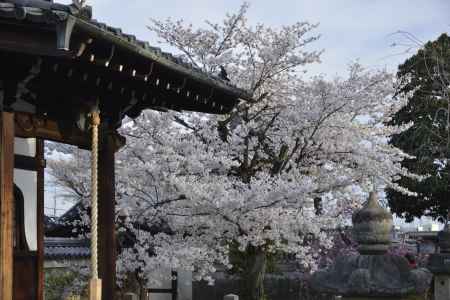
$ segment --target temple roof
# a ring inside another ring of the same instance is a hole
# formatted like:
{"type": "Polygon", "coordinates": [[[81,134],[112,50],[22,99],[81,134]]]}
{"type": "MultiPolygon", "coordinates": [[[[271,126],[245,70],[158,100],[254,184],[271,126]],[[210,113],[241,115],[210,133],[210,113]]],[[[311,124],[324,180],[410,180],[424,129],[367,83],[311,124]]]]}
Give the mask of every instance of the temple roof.
{"type": "Polygon", "coordinates": [[[89,240],[76,238],[51,238],[44,238],[44,255],[46,259],[53,259],[57,260],[68,259],[86,259],[90,257],[90,247],[89,240]]]}
{"type": "MultiPolygon", "coordinates": [[[[44,220],[45,228],[45,236],[48,238],[77,238],[81,232],[85,232],[89,230],[82,222],[82,214],[89,214],[89,208],[84,205],[79,201],[63,214],[58,217],[51,217],[45,216],[44,220]]],[[[173,232],[165,220],[160,220],[159,221],[155,221],[151,224],[144,222],[132,224],[136,227],[153,235],[155,235],[159,233],[172,234],[173,232]]],[[[120,218],[117,222],[117,226],[122,226],[120,218]]]]}
{"type": "MultiPolygon", "coordinates": [[[[251,100],[251,95],[216,76],[209,74],[173,55],[162,51],[146,42],[138,40],[135,36],[124,33],[119,29],[100,22],[92,18],[91,7],[81,7],[77,4],[65,5],[42,0],[0,0],[0,55],[4,55],[2,66],[19,59],[18,54],[29,55],[24,60],[30,60],[29,65],[11,66],[19,70],[29,69],[28,73],[14,74],[15,77],[23,76],[31,86],[37,79],[41,85],[45,82],[49,88],[59,87],[70,92],[64,85],[72,84],[75,91],[85,90],[93,94],[100,94],[104,99],[106,93],[108,98],[120,97],[120,110],[134,118],[144,108],[186,110],[213,113],[228,113],[239,100],[251,100]],[[30,61],[36,57],[43,59],[38,63],[30,61]],[[70,77],[70,81],[64,81],[64,77],[70,77]],[[46,76],[44,81],[38,76],[46,76]]],[[[56,91],[54,95],[46,95],[45,99],[52,98],[61,98],[62,91],[56,91]]],[[[3,73],[0,81],[11,75],[3,73]]],[[[33,93],[38,93],[30,88],[33,93]]]]}

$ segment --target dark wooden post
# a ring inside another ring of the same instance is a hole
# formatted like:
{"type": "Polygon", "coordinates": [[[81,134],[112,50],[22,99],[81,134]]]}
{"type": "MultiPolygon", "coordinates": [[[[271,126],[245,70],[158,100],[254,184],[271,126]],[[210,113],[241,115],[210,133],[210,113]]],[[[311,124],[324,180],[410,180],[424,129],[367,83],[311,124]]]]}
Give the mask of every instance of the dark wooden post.
{"type": "Polygon", "coordinates": [[[115,221],[115,146],[113,137],[105,125],[101,127],[99,134],[100,139],[99,158],[99,216],[98,220],[99,230],[99,275],[102,280],[102,300],[114,300],[116,289],[116,259],[117,255],[116,250],[115,221]]]}
{"type": "Polygon", "coordinates": [[[174,271],[172,271],[171,274],[172,278],[171,282],[172,296],[172,300],[178,300],[178,272],[174,271]]]}
{"type": "Polygon", "coordinates": [[[38,281],[37,300],[43,300],[44,294],[44,228],[44,190],[45,180],[44,176],[45,170],[44,147],[44,140],[40,139],[36,139],[36,157],[35,157],[37,164],[37,231],[37,271],[38,281]]]}
{"type": "Polygon", "coordinates": [[[14,152],[14,113],[2,112],[0,114],[0,299],[5,300],[12,300],[13,284],[13,215],[14,211],[13,194],[14,152]]]}

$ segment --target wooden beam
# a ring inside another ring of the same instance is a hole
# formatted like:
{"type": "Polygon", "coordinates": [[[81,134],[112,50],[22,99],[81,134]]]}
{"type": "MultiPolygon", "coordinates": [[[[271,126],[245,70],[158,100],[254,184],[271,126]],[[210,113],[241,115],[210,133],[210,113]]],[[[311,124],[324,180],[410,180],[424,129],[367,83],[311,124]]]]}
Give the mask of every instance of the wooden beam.
{"type": "Polygon", "coordinates": [[[14,113],[2,112],[0,114],[0,299],[5,300],[12,300],[13,286],[13,216],[14,212],[13,191],[14,150],[14,113]]]}
{"type": "MultiPolygon", "coordinates": [[[[20,112],[15,112],[15,133],[17,137],[26,138],[36,138],[58,142],[76,146],[82,149],[90,150],[90,139],[89,135],[82,132],[73,125],[71,131],[66,128],[71,126],[65,126],[65,130],[61,128],[60,124],[56,121],[37,116],[32,114],[20,112]]],[[[125,138],[115,131],[110,134],[113,139],[113,150],[116,152],[125,145],[125,138]]],[[[45,167],[45,161],[37,163],[44,163],[45,167]]]]}
{"type": "Polygon", "coordinates": [[[74,123],[72,127],[68,127],[72,129],[62,129],[59,123],[55,121],[34,115],[33,114],[17,112],[15,115],[15,120],[16,136],[24,138],[39,138],[67,144],[79,146],[81,148],[87,149],[90,148],[89,137],[87,134],[83,134],[80,130],[76,129],[74,123]]]}
{"type": "Polygon", "coordinates": [[[116,289],[116,259],[117,255],[116,250],[115,215],[115,143],[113,131],[109,131],[107,126],[102,126],[100,131],[99,164],[99,216],[98,220],[99,232],[99,276],[102,280],[102,300],[114,300],[116,289]]]}
{"type": "Polygon", "coordinates": [[[16,154],[14,157],[15,167],[17,169],[32,171],[38,171],[42,168],[45,168],[46,162],[43,157],[41,158],[37,157],[33,157],[21,155],[16,154]]]}

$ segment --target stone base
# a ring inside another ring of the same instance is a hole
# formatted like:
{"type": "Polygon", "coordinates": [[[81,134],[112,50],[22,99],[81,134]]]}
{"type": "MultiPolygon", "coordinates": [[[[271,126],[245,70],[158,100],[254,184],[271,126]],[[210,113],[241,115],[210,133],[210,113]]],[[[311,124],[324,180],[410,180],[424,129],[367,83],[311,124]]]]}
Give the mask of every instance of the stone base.
{"type": "Polygon", "coordinates": [[[449,300],[450,298],[450,275],[436,275],[434,281],[434,286],[435,300],[449,300]]]}
{"type": "MultiPolygon", "coordinates": [[[[350,300],[427,300],[426,295],[410,295],[412,296],[404,297],[389,297],[385,298],[379,297],[349,297],[337,298],[335,299],[350,300]]],[[[447,300],[450,299],[450,298],[447,298],[447,300]]]]}

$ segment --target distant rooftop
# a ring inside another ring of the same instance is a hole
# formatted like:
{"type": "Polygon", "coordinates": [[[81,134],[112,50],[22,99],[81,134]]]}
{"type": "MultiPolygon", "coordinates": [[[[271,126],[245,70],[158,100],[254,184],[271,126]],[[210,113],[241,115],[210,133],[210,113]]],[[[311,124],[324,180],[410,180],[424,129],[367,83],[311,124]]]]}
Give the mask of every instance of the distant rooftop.
{"type": "Polygon", "coordinates": [[[86,259],[90,257],[90,251],[89,240],[84,239],[66,238],[44,238],[44,255],[45,259],[50,260],[78,259],[86,259]]]}

